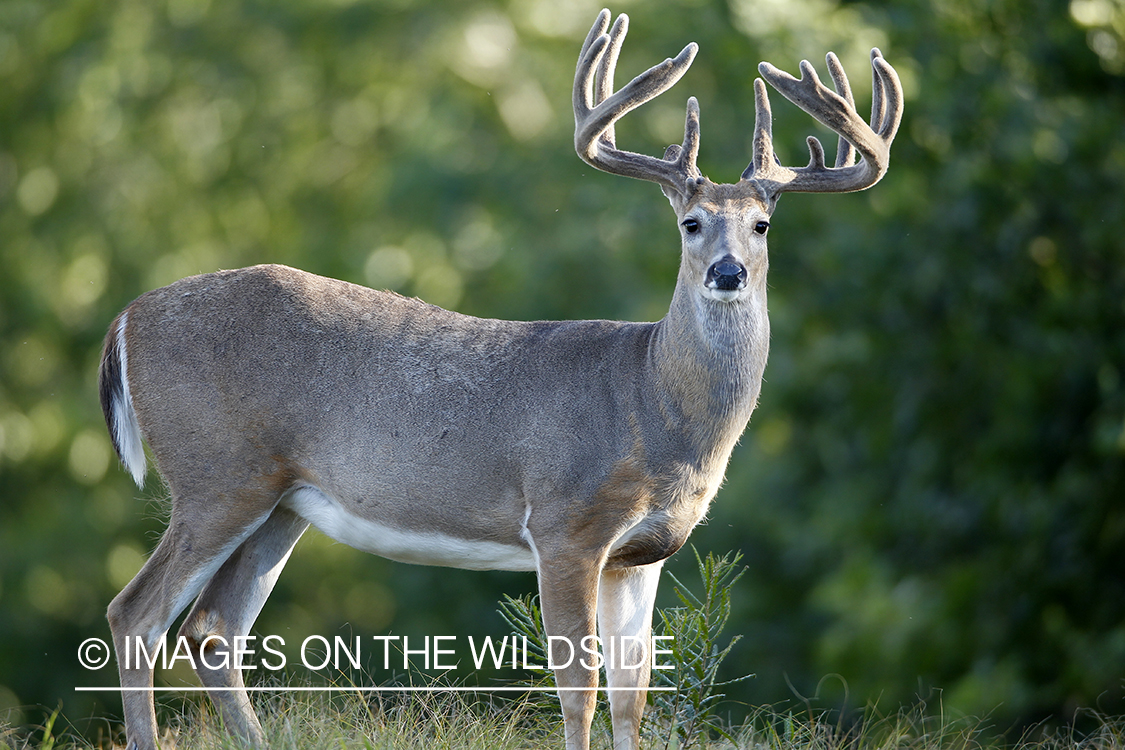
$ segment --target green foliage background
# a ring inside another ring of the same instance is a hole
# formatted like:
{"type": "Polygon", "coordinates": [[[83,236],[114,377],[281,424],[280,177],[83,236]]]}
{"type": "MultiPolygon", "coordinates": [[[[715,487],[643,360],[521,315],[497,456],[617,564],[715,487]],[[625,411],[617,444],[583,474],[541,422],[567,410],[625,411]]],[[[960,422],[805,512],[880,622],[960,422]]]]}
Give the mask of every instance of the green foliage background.
{"type": "MultiPolygon", "coordinates": [[[[683,100],[696,94],[704,115],[700,168],[716,181],[734,181],[750,157],[753,76],[762,58],[794,72],[798,60],[838,52],[865,107],[868,49],[878,45],[904,78],[907,110],[887,178],[867,194],[783,197],[771,231],[773,348],[760,407],[731,463],[728,483],[693,542],[702,550],[741,550],[751,568],[738,585],[729,631],[745,636],[730,657],[732,673],[756,672],[738,697],[757,704],[810,696],[887,706],[940,696],[946,711],[991,716],[998,725],[1070,716],[1077,706],[1125,712],[1125,77],[1125,4],[1120,0],[631,0],[613,8],[633,16],[619,75],[622,81],[696,40],[702,51],[683,83],[621,124],[620,142],[655,155],[682,136],[683,100]]],[[[71,717],[119,712],[116,700],[73,693],[74,685],[115,683],[112,668],[91,674],[78,666],[75,649],[86,636],[108,637],[103,608],[140,565],[162,527],[159,482],[138,493],[115,463],[97,404],[94,374],[105,327],[132,297],[184,275],[269,261],[400,291],[474,315],[516,318],[660,318],[670,298],[679,256],[673,216],[655,186],[593,172],[572,153],[569,101],[576,52],[599,7],[584,0],[430,1],[418,0],[3,0],[0,4],[0,707],[64,704],[71,717]]],[[[503,633],[495,608],[500,593],[532,590],[532,576],[413,568],[366,556],[308,533],[259,622],[259,633],[503,633]]],[[[783,161],[804,163],[803,138],[820,127],[774,94],[775,131],[783,161]]]]}

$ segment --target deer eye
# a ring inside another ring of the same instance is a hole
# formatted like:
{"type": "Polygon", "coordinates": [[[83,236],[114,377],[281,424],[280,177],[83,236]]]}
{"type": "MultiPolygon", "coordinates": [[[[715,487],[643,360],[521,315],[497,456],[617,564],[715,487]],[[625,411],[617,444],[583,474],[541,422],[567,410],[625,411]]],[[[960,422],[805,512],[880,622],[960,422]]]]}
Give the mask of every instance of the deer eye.
{"type": "Polygon", "coordinates": [[[754,229],[755,233],[761,235],[765,235],[771,225],[765,221],[760,221],[755,224],[754,229]]]}
{"type": "Polygon", "coordinates": [[[694,234],[700,231],[701,225],[696,219],[688,218],[683,221],[681,225],[688,234],[694,234]]]}

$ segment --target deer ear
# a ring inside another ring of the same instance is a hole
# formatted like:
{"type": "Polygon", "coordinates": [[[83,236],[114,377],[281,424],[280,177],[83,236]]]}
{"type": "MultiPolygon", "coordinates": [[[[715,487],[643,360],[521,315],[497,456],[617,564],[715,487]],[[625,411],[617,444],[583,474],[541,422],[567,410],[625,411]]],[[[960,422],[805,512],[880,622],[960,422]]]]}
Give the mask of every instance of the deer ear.
{"type": "MultiPolygon", "coordinates": [[[[683,187],[679,190],[675,190],[667,185],[661,185],[661,190],[676,212],[680,214],[700,188],[708,181],[706,177],[690,177],[684,180],[683,187]]],[[[665,157],[675,149],[677,154],[681,147],[674,145],[669,147],[665,157]]]]}
{"type": "Polygon", "coordinates": [[[680,194],[679,192],[671,190],[667,185],[661,185],[661,191],[669,201],[678,216],[682,212],[682,208],[686,202],[680,194]]]}

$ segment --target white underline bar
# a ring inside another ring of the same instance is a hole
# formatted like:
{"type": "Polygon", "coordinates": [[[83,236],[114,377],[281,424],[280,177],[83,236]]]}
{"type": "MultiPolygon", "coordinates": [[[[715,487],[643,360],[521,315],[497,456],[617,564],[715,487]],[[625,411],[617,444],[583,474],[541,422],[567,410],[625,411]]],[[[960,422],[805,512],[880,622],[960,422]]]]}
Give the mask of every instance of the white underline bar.
{"type": "MultiPolygon", "coordinates": [[[[250,686],[242,689],[248,692],[418,692],[427,693],[450,692],[538,692],[595,691],[602,692],[646,690],[650,692],[675,691],[675,687],[648,687],[644,688],[622,687],[598,687],[594,688],[576,687],[479,687],[471,686],[425,687],[396,686],[388,687],[314,687],[278,687],[250,686]]],[[[197,692],[230,691],[237,688],[212,687],[119,687],[75,686],[75,692],[178,692],[182,693],[197,692]]]]}

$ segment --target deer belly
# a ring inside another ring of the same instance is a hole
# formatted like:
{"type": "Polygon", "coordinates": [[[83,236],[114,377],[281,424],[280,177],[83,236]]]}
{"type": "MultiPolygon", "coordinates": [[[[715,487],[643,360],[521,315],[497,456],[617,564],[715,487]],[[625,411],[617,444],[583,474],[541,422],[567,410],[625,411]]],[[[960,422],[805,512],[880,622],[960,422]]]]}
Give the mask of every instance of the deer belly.
{"type": "Polygon", "coordinates": [[[531,548],[521,545],[457,537],[442,532],[405,529],[358,516],[348,511],[339,501],[315,487],[305,486],[294,489],[282,500],[282,504],[304,518],[328,536],[354,548],[400,562],[481,570],[535,571],[537,566],[531,548]]]}

